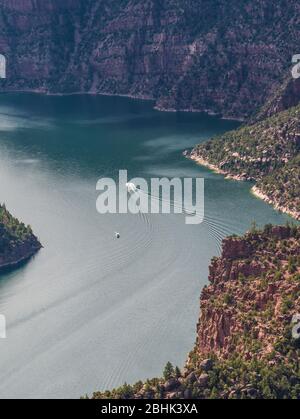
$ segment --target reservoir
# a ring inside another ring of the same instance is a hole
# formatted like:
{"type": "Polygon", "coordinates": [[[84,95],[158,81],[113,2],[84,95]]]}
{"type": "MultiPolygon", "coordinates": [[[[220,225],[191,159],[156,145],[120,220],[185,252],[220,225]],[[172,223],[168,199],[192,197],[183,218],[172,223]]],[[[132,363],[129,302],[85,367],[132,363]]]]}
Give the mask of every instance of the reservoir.
{"type": "Polygon", "coordinates": [[[159,375],[168,360],[181,368],[195,341],[201,288],[208,282],[208,266],[212,257],[220,254],[222,238],[230,234],[244,233],[254,220],[259,226],[269,223],[283,224],[289,219],[250,194],[252,184],[228,180],[184,158],[182,152],[200,142],[237,127],[238,123],[196,113],[161,113],[153,110],[152,103],[124,98],[82,95],[68,96],[48,96],[29,94],[5,94],[0,96],[0,199],[12,214],[31,226],[45,248],[24,267],[0,277],[0,314],[5,315],[7,324],[7,339],[0,339],[0,397],[77,398],[93,392],[159,375]],[[111,214],[101,215],[96,211],[97,181],[104,176],[118,179],[119,170],[127,170],[130,177],[142,177],[149,180],[153,177],[205,177],[205,219],[201,225],[186,225],[181,214],[111,214]],[[115,232],[120,233],[120,239],[116,239],[115,232]]]}

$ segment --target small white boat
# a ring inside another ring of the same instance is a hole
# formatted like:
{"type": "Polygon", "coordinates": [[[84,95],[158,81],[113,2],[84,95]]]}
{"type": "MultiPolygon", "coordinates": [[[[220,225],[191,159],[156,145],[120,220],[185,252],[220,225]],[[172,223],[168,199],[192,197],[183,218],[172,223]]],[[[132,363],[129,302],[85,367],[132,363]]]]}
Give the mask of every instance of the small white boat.
{"type": "Polygon", "coordinates": [[[128,193],[133,193],[138,192],[138,189],[134,183],[126,183],[126,186],[128,193]]]}
{"type": "Polygon", "coordinates": [[[120,233],[116,232],[115,235],[115,236],[118,240],[120,237],[120,233]]]}

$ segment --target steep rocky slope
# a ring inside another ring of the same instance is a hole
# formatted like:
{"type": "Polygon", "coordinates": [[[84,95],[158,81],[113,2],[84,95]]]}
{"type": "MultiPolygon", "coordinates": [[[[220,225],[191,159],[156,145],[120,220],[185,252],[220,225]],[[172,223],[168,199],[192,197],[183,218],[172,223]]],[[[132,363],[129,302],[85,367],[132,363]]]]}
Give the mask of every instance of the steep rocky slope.
{"type": "Polygon", "coordinates": [[[8,79],[0,81],[0,90],[33,90],[56,93],[85,92],[132,95],[137,97],[154,99],[159,109],[204,110],[228,117],[243,118],[257,111],[280,86],[290,72],[292,56],[298,53],[300,34],[300,6],[297,0],[282,0],[275,2],[268,0],[218,0],[214,1],[200,0],[126,0],[122,1],[96,0],[0,0],[0,53],[5,54],[8,61],[8,79]]]}
{"type": "Polygon", "coordinates": [[[212,398],[267,398],[300,398],[300,377],[299,360],[300,352],[299,329],[300,325],[294,316],[300,313],[300,226],[273,227],[269,225],[262,231],[258,231],[254,228],[243,237],[230,237],[224,240],[221,258],[212,259],[209,278],[210,285],[204,288],[201,297],[201,312],[197,330],[197,339],[194,350],[190,354],[184,370],[174,369],[169,362],[166,367],[163,378],[149,380],[145,383],[139,382],[133,386],[125,385],[121,388],[103,393],[94,393],[94,398],[212,398]]]}
{"type": "Polygon", "coordinates": [[[5,206],[0,206],[0,273],[4,271],[18,266],[34,255],[42,247],[37,238],[33,234],[31,228],[21,223],[16,219],[6,210],[5,206]]]}
{"type": "Polygon", "coordinates": [[[255,195],[269,203],[275,206],[275,208],[289,214],[300,221],[300,152],[297,156],[281,168],[275,171],[274,173],[262,178],[252,190],[255,195]]]}
{"type": "Polygon", "coordinates": [[[292,78],[291,74],[289,74],[280,86],[280,87],[271,92],[265,103],[261,109],[251,118],[249,122],[257,122],[265,119],[278,113],[293,107],[297,106],[300,102],[300,78],[296,79],[292,78]]]}
{"type": "Polygon", "coordinates": [[[266,226],[265,231],[261,232],[254,229],[242,238],[232,236],[224,240],[221,257],[213,259],[210,269],[209,281],[211,285],[202,291],[201,311],[196,349],[200,354],[206,356],[212,352],[219,357],[228,359],[234,350],[247,359],[258,358],[263,359],[273,354],[275,344],[284,334],[285,326],[291,323],[291,315],[294,309],[297,314],[300,309],[300,228],[276,227],[266,226]]]}
{"type": "Polygon", "coordinates": [[[288,213],[300,220],[300,166],[299,162],[300,154],[300,105],[275,115],[254,125],[247,125],[236,131],[230,132],[197,146],[190,152],[185,152],[186,156],[227,176],[239,180],[253,180],[258,182],[253,190],[257,195],[272,204],[278,209],[288,213]]]}

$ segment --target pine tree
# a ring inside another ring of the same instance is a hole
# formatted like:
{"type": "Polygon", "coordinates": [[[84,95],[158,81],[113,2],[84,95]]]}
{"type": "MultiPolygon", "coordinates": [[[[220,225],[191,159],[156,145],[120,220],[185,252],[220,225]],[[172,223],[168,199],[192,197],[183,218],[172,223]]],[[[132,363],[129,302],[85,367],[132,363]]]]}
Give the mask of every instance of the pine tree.
{"type": "Polygon", "coordinates": [[[181,377],[181,372],[178,366],[176,366],[175,371],[175,378],[177,378],[177,379],[181,377]]]}
{"type": "Polygon", "coordinates": [[[174,377],[174,372],[175,374],[174,368],[171,362],[167,362],[167,363],[164,370],[163,375],[165,380],[169,380],[170,378],[174,377]]]}

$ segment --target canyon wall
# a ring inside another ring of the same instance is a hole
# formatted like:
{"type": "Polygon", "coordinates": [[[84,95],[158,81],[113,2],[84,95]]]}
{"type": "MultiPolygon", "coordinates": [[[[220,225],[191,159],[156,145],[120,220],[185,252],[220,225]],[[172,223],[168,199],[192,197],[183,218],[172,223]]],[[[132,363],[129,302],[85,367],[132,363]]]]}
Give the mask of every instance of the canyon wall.
{"type": "Polygon", "coordinates": [[[128,385],[106,392],[94,392],[93,397],[97,399],[116,398],[159,399],[188,399],[192,398],[207,399],[300,399],[300,371],[299,367],[300,345],[299,335],[300,291],[300,226],[275,226],[267,225],[261,232],[254,227],[243,237],[230,236],[223,241],[221,256],[213,259],[210,267],[209,284],[202,291],[200,300],[201,310],[197,330],[197,339],[194,348],[190,353],[185,368],[181,371],[168,363],[162,377],[137,383],[132,386],[128,385]]]}
{"type": "Polygon", "coordinates": [[[211,284],[202,291],[201,300],[201,312],[198,327],[196,351],[201,357],[206,357],[213,353],[220,358],[230,358],[233,353],[237,353],[246,359],[260,358],[265,359],[274,352],[275,343],[283,337],[285,328],[291,324],[292,316],[300,310],[300,301],[299,297],[300,285],[298,281],[300,269],[299,228],[293,228],[294,233],[289,227],[273,227],[269,226],[264,233],[258,232],[248,233],[244,238],[234,237],[227,238],[223,241],[222,254],[220,258],[216,258],[211,262],[209,280],[211,284]],[[292,301],[287,305],[287,299],[292,301]]]}
{"type": "Polygon", "coordinates": [[[274,2],[270,0],[219,0],[214,2],[206,0],[126,0],[120,1],[90,0],[0,0],[0,53],[6,55],[8,61],[7,80],[0,80],[0,90],[32,90],[55,93],[85,92],[129,95],[141,98],[154,99],[159,109],[207,111],[229,117],[242,118],[247,117],[258,110],[268,97],[272,98],[290,73],[292,56],[300,52],[300,4],[295,0],[274,2]]]}

